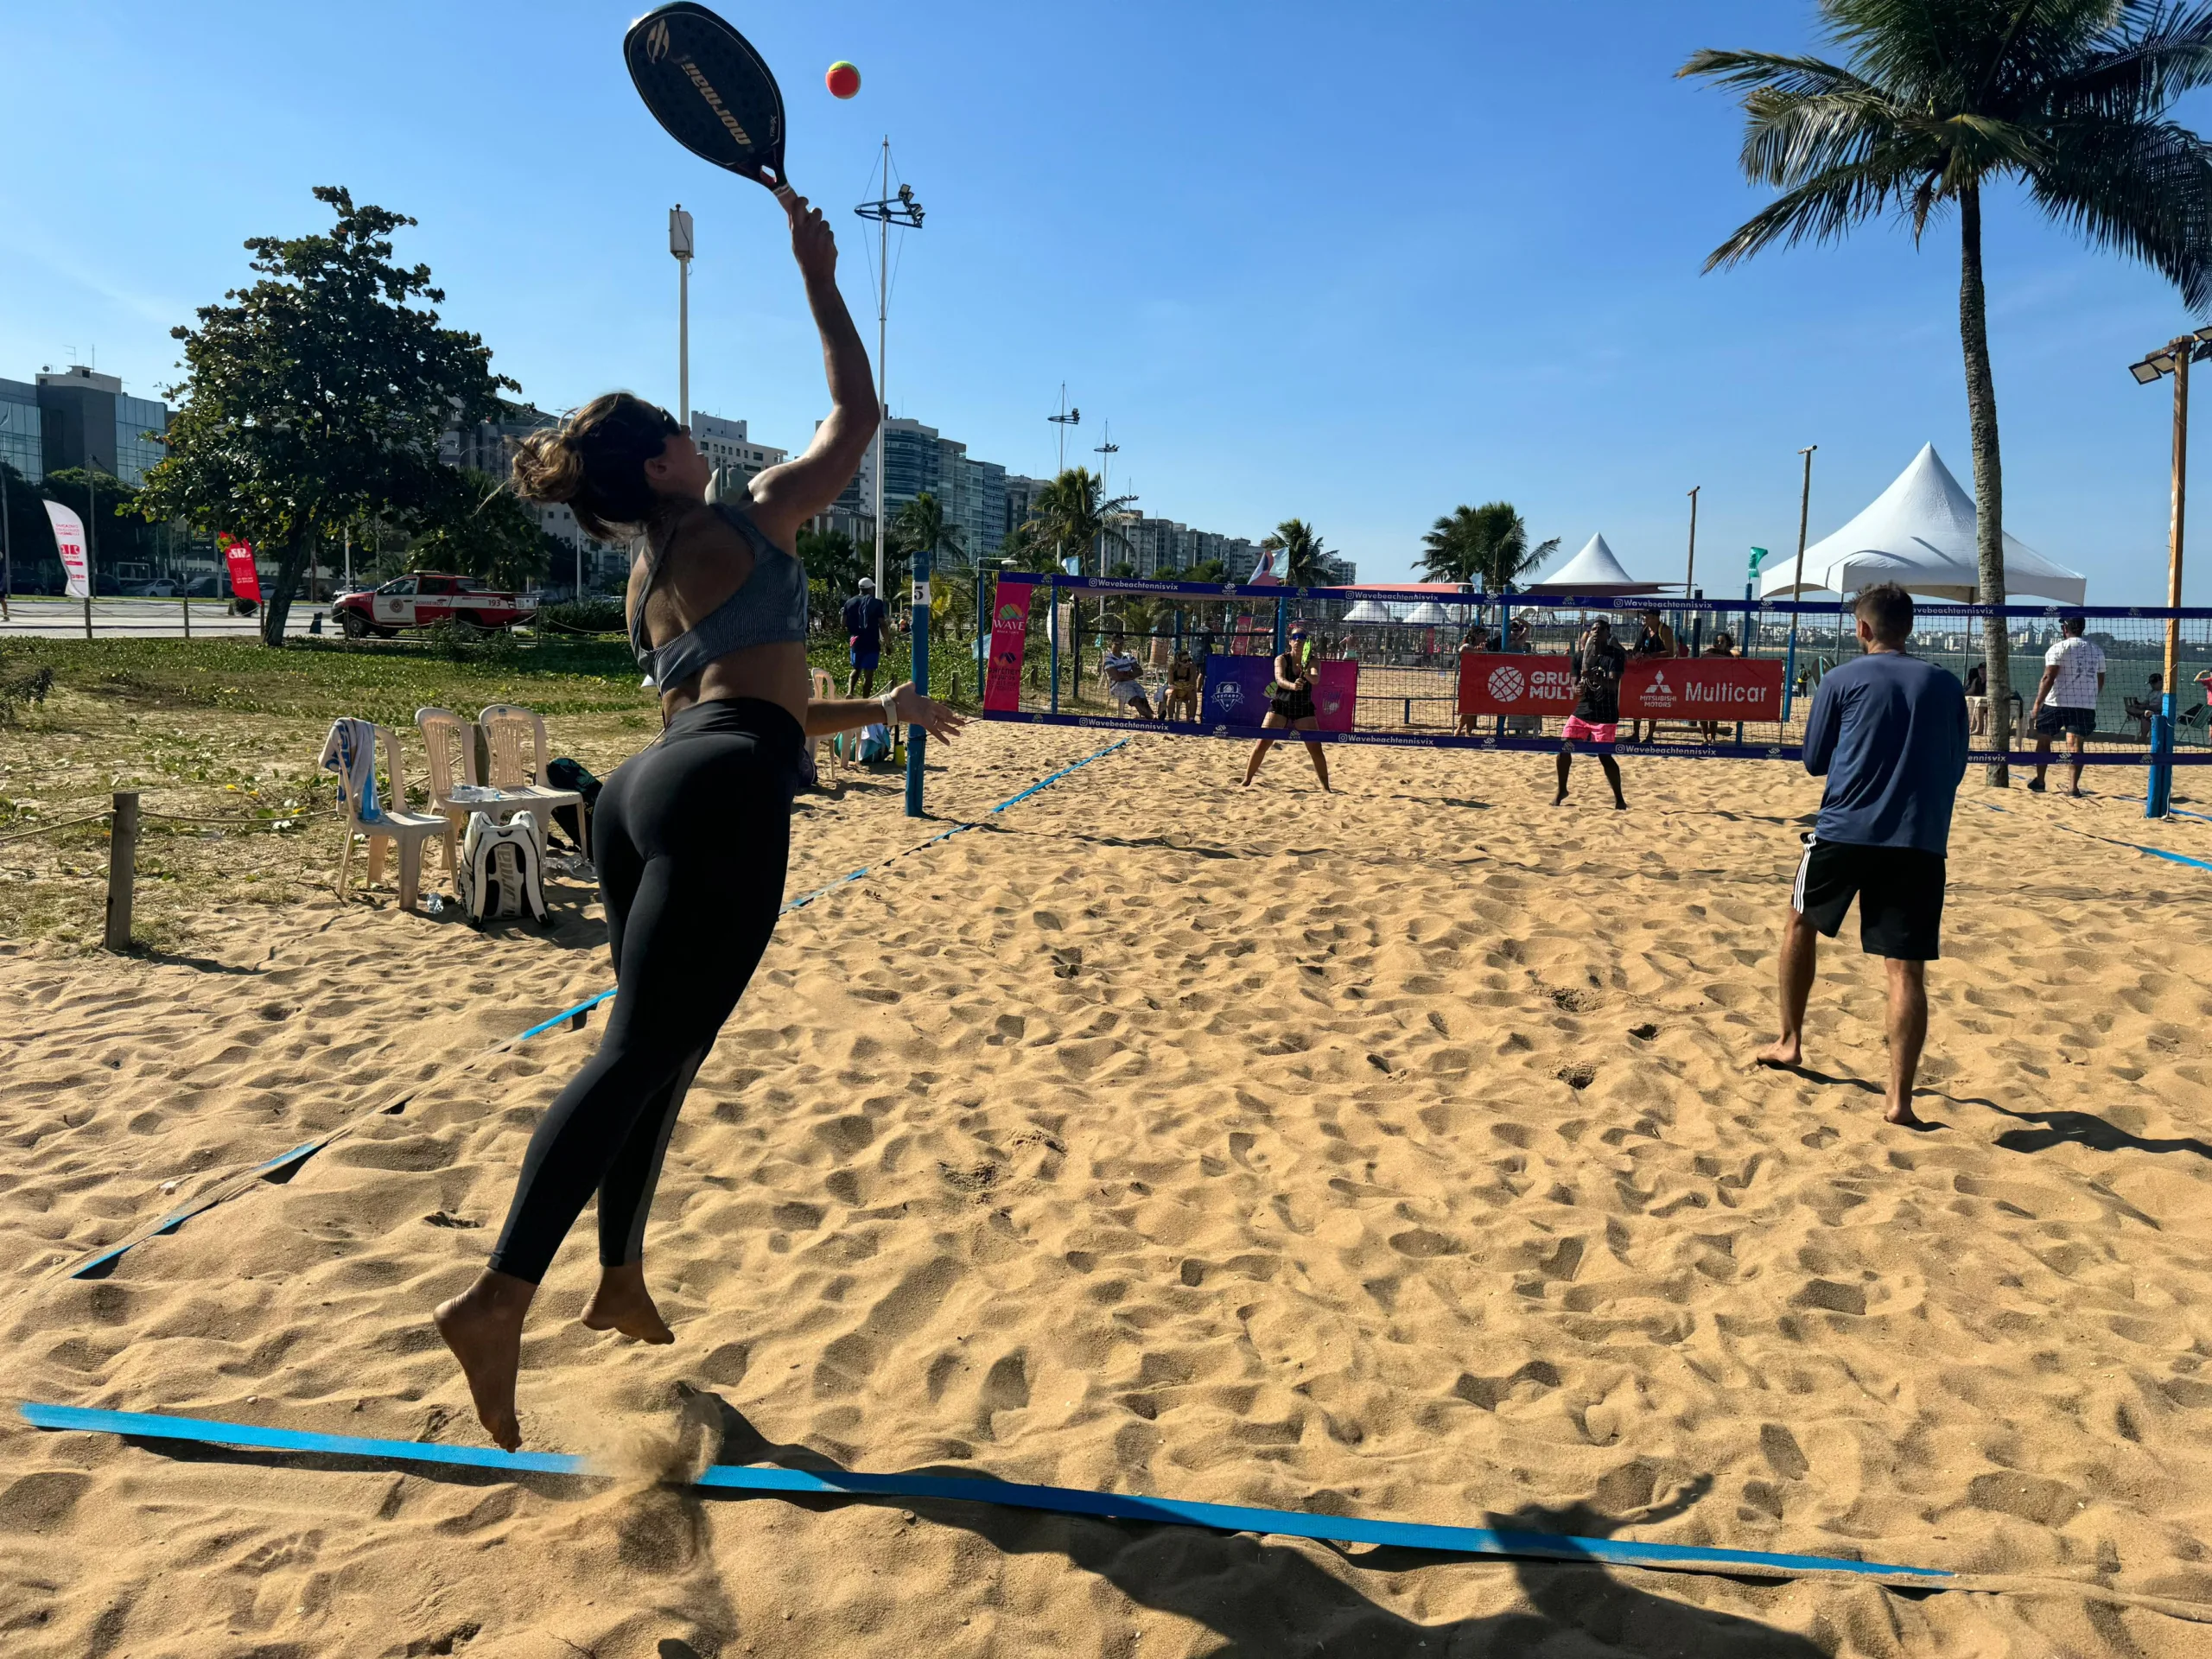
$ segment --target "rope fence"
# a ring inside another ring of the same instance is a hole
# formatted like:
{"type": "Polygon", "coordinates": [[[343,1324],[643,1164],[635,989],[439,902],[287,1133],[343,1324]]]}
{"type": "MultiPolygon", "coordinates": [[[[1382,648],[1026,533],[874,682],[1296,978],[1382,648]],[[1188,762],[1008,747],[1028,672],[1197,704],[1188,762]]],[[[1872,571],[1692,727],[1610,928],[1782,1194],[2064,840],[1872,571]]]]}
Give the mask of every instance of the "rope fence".
{"type": "Polygon", "coordinates": [[[217,825],[242,830],[284,830],[302,824],[308,815],[296,812],[276,817],[258,818],[161,813],[142,809],[140,791],[118,791],[107,809],[0,836],[0,847],[93,823],[111,823],[103,948],[121,954],[130,950],[139,828],[143,820],[217,825]]]}

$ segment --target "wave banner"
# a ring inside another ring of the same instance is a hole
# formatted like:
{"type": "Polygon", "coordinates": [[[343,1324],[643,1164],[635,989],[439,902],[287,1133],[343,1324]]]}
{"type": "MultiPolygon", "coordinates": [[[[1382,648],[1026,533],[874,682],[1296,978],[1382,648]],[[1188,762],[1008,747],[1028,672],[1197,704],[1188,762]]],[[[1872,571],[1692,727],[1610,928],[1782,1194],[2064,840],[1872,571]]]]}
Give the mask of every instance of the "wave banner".
{"type": "Polygon", "coordinates": [[[986,710],[1002,712],[1018,711],[1031,597],[1036,584],[1031,581],[1001,577],[996,584],[984,702],[986,710]]]}

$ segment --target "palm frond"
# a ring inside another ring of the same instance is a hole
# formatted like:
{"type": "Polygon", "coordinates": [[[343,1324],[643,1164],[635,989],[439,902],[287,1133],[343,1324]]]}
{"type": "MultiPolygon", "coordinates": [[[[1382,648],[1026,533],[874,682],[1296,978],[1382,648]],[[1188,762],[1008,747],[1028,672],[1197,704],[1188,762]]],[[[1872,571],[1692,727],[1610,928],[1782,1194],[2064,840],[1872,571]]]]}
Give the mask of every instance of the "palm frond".
{"type": "Polygon", "coordinates": [[[1773,245],[1791,245],[1807,239],[1823,241],[1836,238],[1861,221],[1878,215],[1907,194],[1910,181],[1884,156],[1855,165],[1835,168],[1782,194],[1736,231],[1707,258],[1704,269],[1709,271],[1737,264],[1773,245]]]}
{"type": "Polygon", "coordinates": [[[2094,245],[2108,247],[2154,266],[2177,285],[2186,305],[2201,313],[2212,308],[2212,148],[2196,134],[2171,122],[2084,122],[2058,129],[2051,162],[2029,179],[2031,194],[2046,212],[2094,245]]]}
{"type": "Polygon", "coordinates": [[[2051,87],[2050,97],[2053,115],[2094,112],[2120,117],[2154,116],[2184,92],[2212,85],[2212,4],[2130,3],[2123,8],[2121,26],[2097,42],[2095,49],[2051,87]]]}

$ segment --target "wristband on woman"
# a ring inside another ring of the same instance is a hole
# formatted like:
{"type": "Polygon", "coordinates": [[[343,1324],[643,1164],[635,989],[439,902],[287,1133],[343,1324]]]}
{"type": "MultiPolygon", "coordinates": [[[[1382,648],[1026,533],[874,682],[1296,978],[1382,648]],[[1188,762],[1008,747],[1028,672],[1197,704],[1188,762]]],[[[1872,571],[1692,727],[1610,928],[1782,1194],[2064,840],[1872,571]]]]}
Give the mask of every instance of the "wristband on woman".
{"type": "Polygon", "coordinates": [[[897,692],[896,688],[884,694],[878,700],[883,711],[885,725],[894,728],[899,722],[896,712],[896,701],[897,692]]]}

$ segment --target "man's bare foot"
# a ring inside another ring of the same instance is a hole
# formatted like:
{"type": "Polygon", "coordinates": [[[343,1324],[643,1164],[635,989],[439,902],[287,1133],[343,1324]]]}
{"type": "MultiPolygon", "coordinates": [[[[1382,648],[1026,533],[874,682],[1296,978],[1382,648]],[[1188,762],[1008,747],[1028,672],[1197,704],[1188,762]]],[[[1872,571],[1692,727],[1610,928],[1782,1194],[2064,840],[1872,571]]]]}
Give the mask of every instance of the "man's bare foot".
{"type": "Polygon", "coordinates": [[[1783,1038],[1758,1052],[1752,1058],[1755,1065],[1780,1068],[1794,1068],[1802,1064],[1802,1042],[1797,1039],[1783,1038]]]}
{"type": "Polygon", "coordinates": [[[674,1343],[675,1338],[659,1313],[644,1281],[642,1263],[603,1268],[601,1279],[580,1320],[589,1330],[613,1330],[637,1340],[658,1346],[674,1343]]]}
{"type": "Polygon", "coordinates": [[[521,1444],[515,1396],[523,1322],[537,1286],[509,1274],[486,1269],[466,1292],[435,1309],[434,1324],[463,1370],[480,1423],[496,1445],[512,1452],[521,1444]]]}
{"type": "Polygon", "coordinates": [[[1909,1101],[1889,1103],[1885,1114],[1885,1121],[1891,1124],[1917,1130],[1926,1130],[1937,1127],[1917,1116],[1909,1101]]]}

